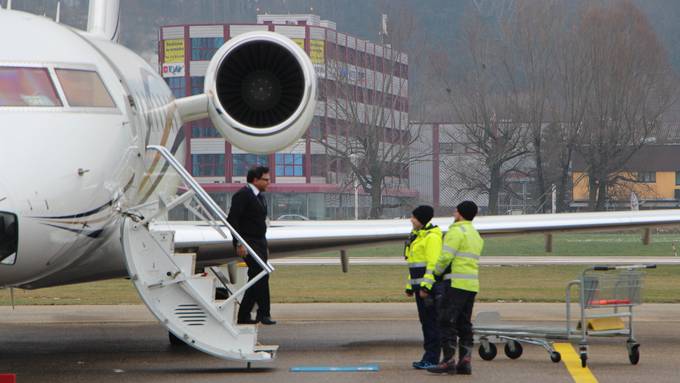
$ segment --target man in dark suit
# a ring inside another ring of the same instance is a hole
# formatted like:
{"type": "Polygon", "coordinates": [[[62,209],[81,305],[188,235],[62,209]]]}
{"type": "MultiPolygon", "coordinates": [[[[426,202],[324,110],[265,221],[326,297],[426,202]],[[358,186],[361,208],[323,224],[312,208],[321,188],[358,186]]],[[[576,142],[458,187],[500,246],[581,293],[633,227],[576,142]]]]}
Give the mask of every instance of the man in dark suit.
{"type": "MultiPolygon", "coordinates": [[[[258,255],[265,263],[268,258],[268,253],[266,236],[267,224],[267,207],[266,200],[262,193],[266,191],[270,182],[268,167],[259,166],[248,171],[247,176],[248,184],[233,195],[231,202],[231,206],[228,216],[228,221],[258,255]]],[[[272,325],[277,323],[271,319],[270,306],[269,277],[267,274],[247,290],[244,295],[238,314],[238,324],[253,324],[259,322],[266,325],[272,325]],[[258,306],[256,319],[252,321],[251,312],[256,302],[258,306]]],[[[248,253],[243,245],[234,240],[237,255],[244,258],[248,268],[249,280],[254,278],[263,270],[260,266],[248,253]]]]}

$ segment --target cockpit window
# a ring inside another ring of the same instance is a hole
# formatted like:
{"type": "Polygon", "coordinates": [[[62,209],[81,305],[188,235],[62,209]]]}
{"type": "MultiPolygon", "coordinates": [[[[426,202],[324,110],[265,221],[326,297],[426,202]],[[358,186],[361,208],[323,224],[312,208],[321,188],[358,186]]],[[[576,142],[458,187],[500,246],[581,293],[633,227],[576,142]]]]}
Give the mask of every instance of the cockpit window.
{"type": "Polygon", "coordinates": [[[17,67],[0,67],[0,107],[4,106],[21,107],[53,107],[62,106],[62,103],[58,96],[47,69],[43,68],[17,67]]]}
{"type": "Polygon", "coordinates": [[[67,69],[56,69],[57,76],[70,106],[75,107],[92,107],[111,108],[115,107],[113,100],[98,74],[94,71],[67,69]]]}
{"type": "Polygon", "coordinates": [[[18,243],[18,227],[16,215],[8,213],[0,212],[0,264],[13,264],[16,262],[16,258],[18,243]]]}

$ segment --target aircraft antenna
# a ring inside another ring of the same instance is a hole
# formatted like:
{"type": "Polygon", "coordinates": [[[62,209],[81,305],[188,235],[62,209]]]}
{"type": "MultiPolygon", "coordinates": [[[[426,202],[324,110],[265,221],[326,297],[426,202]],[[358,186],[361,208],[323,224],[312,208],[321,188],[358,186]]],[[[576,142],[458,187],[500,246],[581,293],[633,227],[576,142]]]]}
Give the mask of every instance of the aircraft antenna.
{"type": "Polygon", "coordinates": [[[60,15],[61,5],[61,1],[58,1],[57,4],[55,20],[56,23],[60,23],[60,15]]]}
{"type": "Polygon", "coordinates": [[[7,3],[6,8],[7,10],[11,10],[12,8],[12,0],[8,0],[7,3]]]}

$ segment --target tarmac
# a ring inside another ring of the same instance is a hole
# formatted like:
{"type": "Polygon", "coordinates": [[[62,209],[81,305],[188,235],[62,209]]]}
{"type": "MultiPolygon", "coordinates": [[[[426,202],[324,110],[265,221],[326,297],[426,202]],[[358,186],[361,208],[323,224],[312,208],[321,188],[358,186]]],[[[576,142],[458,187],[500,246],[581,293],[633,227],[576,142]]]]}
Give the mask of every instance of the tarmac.
{"type": "MultiPolygon", "coordinates": [[[[277,325],[260,327],[260,342],[267,344],[279,344],[278,360],[270,364],[256,364],[248,370],[244,363],[219,360],[186,347],[169,346],[166,331],[143,306],[29,306],[0,308],[0,373],[16,373],[18,382],[220,382],[345,382],[432,382],[444,379],[487,382],[679,382],[680,376],[677,367],[680,348],[680,304],[644,304],[636,310],[636,334],[641,346],[641,362],[635,366],[629,364],[623,338],[597,339],[590,345],[588,370],[593,378],[570,374],[564,362],[552,363],[543,348],[527,345],[521,358],[512,361],[503,355],[501,344],[498,358],[490,362],[482,361],[475,352],[472,377],[443,377],[412,369],[411,362],[418,359],[422,352],[420,329],[414,304],[402,303],[374,304],[286,304],[274,305],[272,309],[277,325]],[[324,373],[293,373],[288,370],[295,366],[341,366],[378,364],[380,372],[324,373]]],[[[496,311],[513,324],[560,325],[564,320],[564,304],[516,303],[479,303],[475,311],[496,311]]]]}

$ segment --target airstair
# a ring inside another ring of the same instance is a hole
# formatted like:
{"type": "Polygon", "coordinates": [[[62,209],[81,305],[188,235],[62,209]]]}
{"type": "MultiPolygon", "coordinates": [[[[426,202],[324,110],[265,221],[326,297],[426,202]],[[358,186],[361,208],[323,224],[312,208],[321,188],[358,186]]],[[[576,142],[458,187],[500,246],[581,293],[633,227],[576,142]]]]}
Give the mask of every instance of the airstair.
{"type": "Polygon", "coordinates": [[[197,182],[165,147],[149,145],[148,150],[155,150],[175,170],[187,188],[185,193],[171,201],[158,200],[152,214],[139,215],[134,209],[126,212],[121,235],[128,272],[139,294],[149,309],[170,332],[190,346],[219,358],[249,362],[271,361],[275,358],[278,346],[257,345],[257,325],[237,325],[238,307],[245,291],[258,280],[274,270],[268,262],[264,262],[228,223],[226,215],[197,182]],[[230,239],[225,230],[245,246],[251,257],[259,263],[263,270],[257,277],[246,283],[245,270],[236,268],[235,264],[205,268],[201,273],[196,272],[196,254],[174,253],[174,232],[151,229],[149,223],[155,218],[163,216],[170,210],[178,205],[184,205],[219,232],[226,239],[230,239]],[[215,294],[218,289],[226,294],[215,294]]]}

